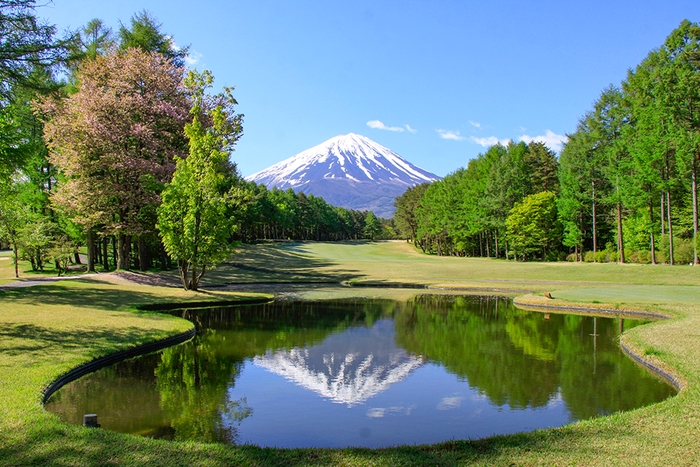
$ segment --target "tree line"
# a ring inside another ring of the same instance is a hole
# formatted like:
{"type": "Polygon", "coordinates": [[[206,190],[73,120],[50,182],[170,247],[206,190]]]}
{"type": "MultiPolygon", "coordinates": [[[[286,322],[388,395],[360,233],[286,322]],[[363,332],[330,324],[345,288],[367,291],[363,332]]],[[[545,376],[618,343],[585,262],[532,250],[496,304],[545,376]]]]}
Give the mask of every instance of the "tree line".
{"type": "Polygon", "coordinates": [[[236,241],[254,242],[261,239],[332,240],[375,238],[387,229],[372,213],[352,211],[328,205],[322,198],[262,187],[243,180],[230,156],[243,132],[243,115],[238,113],[232,87],[212,95],[213,75],[185,68],[188,47],[178,48],[149,12],[140,12],[115,32],[98,19],[77,30],[59,39],[53,26],[42,23],[34,14],[35,0],[0,0],[0,242],[14,250],[16,276],[19,258],[28,260],[37,271],[53,261],[61,274],[71,262],[80,262],[79,248],[87,247],[87,270],[170,268],[175,263],[179,268],[184,287],[195,289],[205,271],[228,254],[236,241]]]}
{"type": "Polygon", "coordinates": [[[700,155],[700,26],[685,19],[658,49],[653,50],[638,66],[629,70],[626,79],[618,86],[608,86],[580,120],[558,157],[542,143],[496,145],[441,181],[411,188],[396,200],[395,223],[402,235],[427,252],[438,254],[553,260],[566,257],[570,260],[698,264],[698,221],[697,174],[700,155]]]}

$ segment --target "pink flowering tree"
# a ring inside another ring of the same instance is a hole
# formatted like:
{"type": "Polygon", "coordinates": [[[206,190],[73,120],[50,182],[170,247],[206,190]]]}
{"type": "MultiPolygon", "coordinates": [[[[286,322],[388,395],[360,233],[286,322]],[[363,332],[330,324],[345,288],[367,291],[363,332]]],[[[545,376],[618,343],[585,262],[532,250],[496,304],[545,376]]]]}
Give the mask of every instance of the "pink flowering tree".
{"type": "Polygon", "coordinates": [[[164,184],[169,182],[175,169],[175,161],[187,155],[187,141],[183,129],[189,118],[190,100],[183,84],[183,72],[162,55],[133,48],[123,51],[115,50],[82,63],[77,73],[78,91],[66,98],[44,100],[38,108],[47,118],[45,132],[50,150],[50,159],[63,173],[65,180],[54,193],[53,202],[88,230],[88,234],[98,227],[106,234],[115,236],[118,242],[118,269],[128,269],[132,237],[147,234],[154,230],[156,211],[164,184]]]}

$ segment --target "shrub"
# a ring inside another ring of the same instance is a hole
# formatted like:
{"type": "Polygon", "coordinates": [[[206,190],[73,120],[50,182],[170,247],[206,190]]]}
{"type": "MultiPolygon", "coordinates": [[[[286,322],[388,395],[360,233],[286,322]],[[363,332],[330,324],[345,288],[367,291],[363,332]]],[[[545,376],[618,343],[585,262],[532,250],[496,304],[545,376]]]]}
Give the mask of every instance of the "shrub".
{"type": "Polygon", "coordinates": [[[636,261],[633,261],[643,264],[647,264],[651,263],[651,251],[641,250],[636,252],[635,251],[636,257],[636,261]]]}
{"type": "Polygon", "coordinates": [[[595,253],[595,258],[596,262],[602,263],[607,261],[608,256],[608,252],[604,250],[603,251],[599,251],[595,253]]]}
{"type": "Polygon", "coordinates": [[[587,262],[592,262],[595,260],[595,256],[593,251],[586,251],[584,255],[584,261],[587,262]]]}
{"type": "Polygon", "coordinates": [[[667,247],[666,249],[662,249],[656,252],[656,259],[658,263],[667,263],[668,261],[668,254],[667,247]]]}
{"type": "Polygon", "coordinates": [[[613,251],[608,254],[608,258],[610,262],[617,262],[619,259],[619,254],[617,251],[613,251]]]}
{"type": "Polygon", "coordinates": [[[694,246],[691,240],[679,239],[674,239],[674,259],[676,264],[688,264],[693,263],[694,246]]]}
{"type": "MultiPolygon", "coordinates": [[[[693,256],[694,252],[693,241],[692,239],[685,239],[674,236],[673,240],[674,242],[674,260],[675,264],[688,264],[693,262],[693,256]]],[[[669,252],[668,235],[664,235],[661,240],[660,249],[657,260],[661,262],[668,262],[669,252]]]]}

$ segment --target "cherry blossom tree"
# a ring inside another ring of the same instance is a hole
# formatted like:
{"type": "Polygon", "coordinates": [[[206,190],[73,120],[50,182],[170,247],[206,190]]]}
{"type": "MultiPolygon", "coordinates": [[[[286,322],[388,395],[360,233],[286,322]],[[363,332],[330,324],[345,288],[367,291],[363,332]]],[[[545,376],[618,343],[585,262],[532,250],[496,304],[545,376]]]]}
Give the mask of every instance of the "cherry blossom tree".
{"type": "Polygon", "coordinates": [[[54,193],[52,201],[90,232],[99,227],[105,234],[114,235],[118,242],[118,269],[128,269],[132,237],[148,234],[154,230],[156,211],[164,184],[172,178],[176,160],[186,156],[187,141],[183,129],[189,118],[190,99],[182,83],[184,72],[161,54],[131,48],[124,51],[113,49],[108,53],[82,63],[77,73],[78,91],[65,99],[44,99],[38,108],[46,117],[45,132],[50,150],[50,161],[62,170],[65,180],[54,193]]]}

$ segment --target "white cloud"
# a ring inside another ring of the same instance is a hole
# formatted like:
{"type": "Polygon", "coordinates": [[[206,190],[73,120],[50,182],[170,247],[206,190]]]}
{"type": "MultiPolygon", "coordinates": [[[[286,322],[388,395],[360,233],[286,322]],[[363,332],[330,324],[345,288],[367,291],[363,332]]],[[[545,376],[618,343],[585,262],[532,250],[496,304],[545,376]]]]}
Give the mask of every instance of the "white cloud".
{"type": "Polygon", "coordinates": [[[381,418],[385,416],[386,410],[385,408],[372,408],[367,411],[367,417],[374,418],[381,418]]]}
{"type": "MultiPolygon", "coordinates": [[[[194,50],[192,50],[184,57],[185,65],[191,68],[199,62],[203,56],[202,54],[194,50]]],[[[171,36],[166,36],[167,40],[169,40],[171,47],[176,53],[183,49],[177,44],[171,36]]]]}
{"type": "Polygon", "coordinates": [[[439,129],[435,131],[437,131],[442,139],[454,140],[457,141],[463,140],[466,138],[462,136],[461,136],[459,131],[457,131],[443,130],[439,129]]]}
{"type": "Polygon", "coordinates": [[[377,129],[397,132],[401,132],[405,131],[404,128],[400,127],[389,127],[387,126],[382,122],[378,120],[371,120],[366,123],[368,127],[375,129],[377,129]]]}
{"type": "Polygon", "coordinates": [[[493,136],[481,138],[473,137],[469,138],[474,142],[484,147],[490,147],[499,144],[506,146],[510,141],[510,139],[503,139],[499,140],[497,137],[493,136]]]}
{"type": "Polygon", "coordinates": [[[461,406],[462,397],[456,396],[458,397],[444,397],[438,405],[437,408],[439,410],[447,410],[456,409],[461,406]]]}
{"type": "Polygon", "coordinates": [[[405,126],[408,132],[412,133],[413,134],[417,132],[418,131],[409,126],[411,125],[406,124],[405,126]]]}
{"type": "Polygon", "coordinates": [[[398,406],[394,406],[386,408],[371,408],[367,411],[366,416],[370,418],[382,418],[386,415],[411,415],[412,410],[416,408],[415,404],[408,407],[398,406]]]}
{"type": "Polygon", "coordinates": [[[532,137],[528,135],[524,134],[518,138],[519,140],[528,143],[528,144],[534,141],[544,143],[548,147],[556,152],[560,152],[564,143],[568,140],[568,137],[564,135],[560,135],[555,133],[550,130],[546,130],[545,135],[536,136],[532,137]]]}
{"type": "Polygon", "coordinates": [[[482,128],[481,123],[470,120],[469,123],[473,126],[479,129],[481,129],[482,128]]]}
{"type": "Polygon", "coordinates": [[[198,52],[193,50],[185,56],[185,63],[188,67],[192,67],[198,63],[200,63],[199,62],[203,56],[202,54],[198,52]]]}

